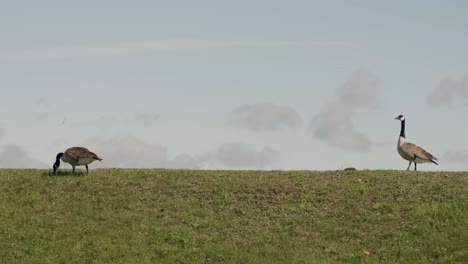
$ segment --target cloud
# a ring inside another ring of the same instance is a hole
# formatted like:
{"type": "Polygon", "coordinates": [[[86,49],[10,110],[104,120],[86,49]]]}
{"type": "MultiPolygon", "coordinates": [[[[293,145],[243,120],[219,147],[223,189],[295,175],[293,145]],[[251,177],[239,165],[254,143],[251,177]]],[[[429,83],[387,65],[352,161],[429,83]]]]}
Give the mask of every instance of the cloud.
{"type": "Polygon", "coordinates": [[[201,159],[205,166],[212,167],[212,166],[217,167],[220,165],[229,168],[243,169],[247,168],[264,169],[273,164],[280,156],[280,152],[269,147],[265,147],[260,150],[255,150],[241,143],[234,143],[222,144],[215,152],[205,154],[201,159]]]}
{"type": "Polygon", "coordinates": [[[44,163],[36,159],[30,157],[26,151],[17,145],[12,144],[8,144],[3,146],[0,152],[0,168],[20,168],[18,169],[27,168],[47,168],[48,166],[44,163]]]}
{"type": "Polygon", "coordinates": [[[107,141],[97,140],[89,140],[83,144],[103,159],[102,163],[96,162],[92,164],[96,167],[107,168],[180,168],[178,169],[187,168],[196,169],[198,166],[197,161],[187,154],[182,154],[177,156],[173,159],[169,158],[168,152],[165,146],[158,144],[150,144],[134,137],[125,137],[121,138],[113,138],[107,141]]]}
{"type": "Polygon", "coordinates": [[[468,151],[466,150],[452,150],[445,152],[440,159],[451,163],[467,163],[468,161],[468,151]]]}
{"type": "Polygon", "coordinates": [[[432,107],[448,106],[449,107],[454,105],[454,101],[461,101],[468,105],[468,78],[459,81],[452,78],[446,78],[441,80],[434,90],[433,90],[432,94],[428,96],[427,101],[428,105],[432,107]]]}
{"type": "Polygon", "coordinates": [[[279,152],[269,147],[265,147],[259,150],[253,149],[241,143],[234,143],[224,144],[214,151],[210,152],[194,157],[188,154],[180,154],[170,158],[166,147],[159,144],[149,144],[137,138],[129,136],[130,137],[114,138],[106,141],[98,140],[87,140],[83,145],[100,156],[104,160],[101,162],[95,162],[91,165],[96,168],[162,168],[185,169],[194,169],[207,168],[212,169],[231,168],[242,169],[248,168],[263,169],[273,164],[280,156],[279,152]]]}
{"type": "Polygon", "coordinates": [[[86,120],[81,120],[75,121],[71,120],[65,116],[63,120],[61,120],[61,124],[66,125],[70,125],[74,127],[91,126],[101,129],[107,129],[113,125],[136,126],[148,127],[152,126],[156,124],[160,121],[160,115],[157,113],[135,112],[136,113],[120,114],[114,114],[100,115],[94,119],[86,120]]]}
{"type": "Polygon", "coordinates": [[[362,106],[376,108],[379,104],[379,88],[378,90],[379,83],[376,77],[369,72],[363,69],[354,72],[349,80],[345,81],[342,85],[338,90],[338,101],[342,103],[351,107],[360,107],[362,106]]]}
{"type": "Polygon", "coordinates": [[[146,127],[153,125],[157,122],[158,122],[160,117],[159,114],[155,113],[146,113],[138,112],[140,113],[135,113],[134,118],[134,120],[136,123],[146,127]]]}
{"type": "Polygon", "coordinates": [[[199,169],[200,167],[200,162],[191,156],[187,154],[181,154],[174,157],[174,158],[169,161],[168,166],[169,168],[178,169],[199,169]]]}
{"type": "Polygon", "coordinates": [[[345,149],[363,152],[368,151],[372,143],[364,134],[360,132],[354,127],[353,122],[355,111],[361,107],[372,109],[379,106],[379,83],[375,76],[365,70],[358,70],[353,73],[350,79],[343,83],[339,89],[337,96],[333,101],[326,104],[311,122],[311,127],[313,131],[313,135],[318,139],[326,141],[330,144],[345,149]]]}
{"type": "Polygon", "coordinates": [[[94,152],[103,159],[102,164],[98,165],[100,167],[135,168],[154,168],[163,167],[167,164],[168,158],[167,150],[164,146],[157,144],[148,144],[134,137],[126,137],[124,138],[114,138],[107,141],[90,141],[85,144],[90,150],[94,152]]]}
{"type": "MultiPolygon", "coordinates": [[[[298,44],[298,42],[286,41],[268,41],[246,40],[156,40],[152,41],[132,42],[115,43],[98,45],[94,45],[67,47],[36,50],[8,51],[0,51],[0,60],[14,60],[21,61],[40,60],[61,59],[79,57],[100,57],[130,54],[139,54],[170,50],[204,49],[217,48],[227,48],[250,47],[273,45],[291,45],[298,44]]],[[[323,45],[342,45],[342,42],[323,41],[319,42],[309,42],[306,44],[323,45]]]]}
{"type": "Polygon", "coordinates": [[[298,127],[302,124],[302,120],[298,113],[292,108],[288,106],[283,106],[270,103],[265,103],[261,104],[248,104],[239,106],[230,114],[229,123],[240,127],[246,129],[254,131],[267,131],[276,130],[284,128],[293,128],[298,127]]]}
{"type": "Polygon", "coordinates": [[[369,150],[371,143],[369,139],[363,134],[356,130],[352,123],[352,120],[354,115],[352,107],[334,102],[336,103],[329,103],[315,118],[311,123],[314,128],[314,134],[318,139],[326,141],[333,145],[346,149],[364,152],[369,150]]]}
{"type": "MultiPolygon", "coordinates": [[[[40,161],[29,156],[29,154],[21,147],[17,145],[13,144],[7,144],[0,147],[0,168],[46,168],[49,166],[44,163],[40,161]]],[[[4,125],[0,123],[0,142],[2,141],[5,134],[6,129],[4,125]]]]}
{"type": "Polygon", "coordinates": [[[1,142],[5,134],[5,127],[4,125],[0,123],[0,142],[1,142]]]}
{"type": "Polygon", "coordinates": [[[108,140],[90,139],[85,141],[82,145],[94,152],[104,160],[101,162],[93,162],[91,168],[160,168],[183,169],[199,169],[203,168],[208,169],[264,169],[272,165],[280,156],[280,152],[269,147],[264,147],[260,150],[256,150],[246,145],[239,143],[235,143],[223,144],[214,151],[195,156],[184,153],[170,157],[166,147],[159,144],[151,144],[132,136],[127,137],[113,138],[108,140]]]}

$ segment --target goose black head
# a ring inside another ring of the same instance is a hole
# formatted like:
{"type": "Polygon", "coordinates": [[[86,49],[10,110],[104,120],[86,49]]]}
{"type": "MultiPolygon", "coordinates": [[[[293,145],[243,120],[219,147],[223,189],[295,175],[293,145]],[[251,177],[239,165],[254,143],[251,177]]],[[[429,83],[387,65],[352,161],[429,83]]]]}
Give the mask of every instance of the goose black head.
{"type": "Polygon", "coordinates": [[[54,175],[55,173],[59,167],[60,165],[60,159],[64,153],[58,153],[56,157],[56,160],[54,164],[53,163],[53,167],[54,175]]]}
{"type": "Polygon", "coordinates": [[[405,120],[405,117],[402,115],[400,115],[396,117],[394,118],[401,121],[403,121],[405,120]]]}

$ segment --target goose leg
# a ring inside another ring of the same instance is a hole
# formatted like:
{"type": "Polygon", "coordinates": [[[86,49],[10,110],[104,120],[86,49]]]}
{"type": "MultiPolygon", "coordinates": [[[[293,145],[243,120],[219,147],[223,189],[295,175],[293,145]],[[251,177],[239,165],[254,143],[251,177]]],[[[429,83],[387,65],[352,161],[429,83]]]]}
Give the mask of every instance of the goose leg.
{"type": "Polygon", "coordinates": [[[414,170],[417,171],[417,165],[418,164],[414,163],[415,167],[414,165],[414,170]]]}
{"type": "Polygon", "coordinates": [[[88,165],[85,165],[87,173],[88,175],[88,165]]]}
{"type": "Polygon", "coordinates": [[[71,172],[75,173],[75,167],[76,166],[72,165],[73,171],[71,172]]]}
{"type": "Polygon", "coordinates": [[[409,161],[409,166],[408,164],[407,170],[409,170],[411,165],[412,161],[409,161]]]}

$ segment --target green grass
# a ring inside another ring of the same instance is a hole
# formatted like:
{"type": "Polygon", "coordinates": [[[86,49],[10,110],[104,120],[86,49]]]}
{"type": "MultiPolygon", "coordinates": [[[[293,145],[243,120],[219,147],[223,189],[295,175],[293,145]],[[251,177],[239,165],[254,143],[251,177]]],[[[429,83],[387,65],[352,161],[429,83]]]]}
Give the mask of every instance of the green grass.
{"type": "Polygon", "coordinates": [[[205,171],[148,169],[134,170],[115,169],[91,170],[89,175],[72,175],[63,169],[59,176],[50,176],[47,170],[0,170],[0,263],[398,263],[468,263],[468,172],[349,171],[314,172],[310,171],[205,171]]]}

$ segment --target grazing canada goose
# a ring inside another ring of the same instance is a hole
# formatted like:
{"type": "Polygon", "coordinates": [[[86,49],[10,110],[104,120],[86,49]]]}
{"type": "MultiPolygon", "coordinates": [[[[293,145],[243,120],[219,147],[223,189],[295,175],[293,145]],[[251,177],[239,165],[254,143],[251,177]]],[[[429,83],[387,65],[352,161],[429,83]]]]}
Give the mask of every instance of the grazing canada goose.
{"type": "Polygon", "coordinates": [[[64,162],[70,164],[73,168],[73,174],[75,171],[75,166],[85,165],[88,174],[88,165],[96,160],[103,160],[94,153],[83,147],[71,147],[66,150],[65,153],[57,153],[56,160],[53,166],[54,174],[58,169],[60,165],[60,158],[64,162]]]}
{"type": "Polygon", "coordinates": [[[400,120],[401,124],[401,129],[397,147],[398,152],[400,156],[404,159],[409,161],[409,164],[407,170],[409,170],[412,162],[414,163],[414,170],[417,171],[417,163],[429,163],[431,162],[437,165],[439,164],[435,161],[439,160],[431,154],[426,151],[422,148],[414,144],[406,142],[405,133],[405,118],[402,114],[394,118],[400,120]]]}

